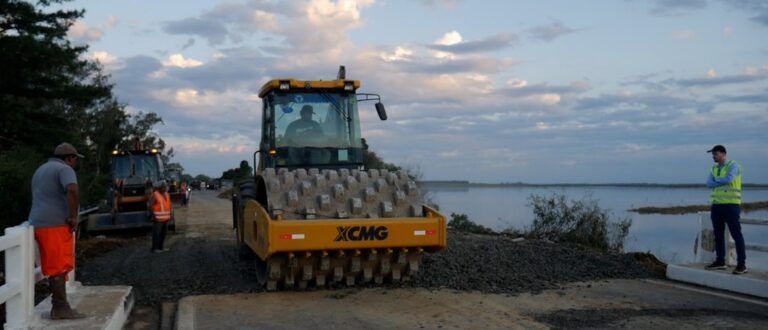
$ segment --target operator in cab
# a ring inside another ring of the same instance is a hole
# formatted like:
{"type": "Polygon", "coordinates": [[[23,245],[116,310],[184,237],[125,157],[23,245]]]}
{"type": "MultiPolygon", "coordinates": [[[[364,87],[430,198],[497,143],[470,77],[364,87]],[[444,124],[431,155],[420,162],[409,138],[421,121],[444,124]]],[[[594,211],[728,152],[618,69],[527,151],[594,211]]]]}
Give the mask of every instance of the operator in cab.
{"type": "Polygon", "coordinates": [[[300,118],[289,124],[286,129],[285,134],[286,144],[289,146],[303,147],[301,146],[312,146],[317,143],[317,139],[323,137],[323,132],[321,126],[311,118],[314,113],[312,105],[304,105],[300,112],[300,118]]]}

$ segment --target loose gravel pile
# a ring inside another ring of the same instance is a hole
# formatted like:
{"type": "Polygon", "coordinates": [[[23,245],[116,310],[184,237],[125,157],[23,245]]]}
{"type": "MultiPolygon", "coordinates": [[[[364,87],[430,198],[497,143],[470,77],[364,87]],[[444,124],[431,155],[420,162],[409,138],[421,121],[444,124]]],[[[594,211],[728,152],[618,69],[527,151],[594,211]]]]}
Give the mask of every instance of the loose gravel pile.
{"type": "MultiPolygon", "coordinates": [[[[536,292],[547,289],[560,287],[565,283],[615,278],[642,278],[655,276],[648,266],[637,260],[633,254],[619,254],[603,253],[573,245],[558,244],[541,241],[514,241],[511,237],[450,232],[447,249],[440,253],[424,256],[419,273],[405,287],[442,288],[478,291],[488,293],[509,293],[536,292]]],[[[150,238],[128,240],[124,245],[92,258],[87,258],[79,264],[78,279],[87,285],[132,285],[138,303],[152,305],[166,301],[174,301],[184,296],[204,294],[222,294],[263,291],[256,283],[254,261],[239,259],[233,241],[198,238],[182,238],[171,241],[171,251],[159,254],[149,253],[150,238]]]]}
{"type": "Polygon", "coordinates": [[[564,283],[619,278],[629,279],[635,278],[660,277],[644,260],[638,260],[638,256],[649,256],[644,254],[605,253],[571,244],[558,244],[537,240],[517,241],[505,236],[481,235],[450,231],[447,249],[441,253],[425,256],[418,275],[413,278],[412,286],[430,288],[447,288],[461,290],[473,290],[488,293],[511,293],[532,292],[561,287],[564,283]]]}

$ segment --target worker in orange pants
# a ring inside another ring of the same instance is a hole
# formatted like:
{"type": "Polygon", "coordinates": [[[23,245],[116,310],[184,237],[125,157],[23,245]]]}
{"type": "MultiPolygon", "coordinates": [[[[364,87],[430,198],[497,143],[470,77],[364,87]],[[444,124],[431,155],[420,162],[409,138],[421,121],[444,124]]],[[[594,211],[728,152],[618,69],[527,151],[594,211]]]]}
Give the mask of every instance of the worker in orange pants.
{"type": "Polygon", "coordinates": [[[51,319],[77,319],[86,317],[72,308],[68,303],[66,289],[67,273],[74,269],[74,258],[73,233],[78,224],[79,202],[77,179],[74,169],[78,159],[83,157],[70,143],[63,143],[55,148],[53,156],[36,170],[32,178],[32,205],[29,216],[29,220],[35,231],[34,235],[39,247],[43,275],[47,276],[52,294],[52,308],[50,314],[51,319]]]}

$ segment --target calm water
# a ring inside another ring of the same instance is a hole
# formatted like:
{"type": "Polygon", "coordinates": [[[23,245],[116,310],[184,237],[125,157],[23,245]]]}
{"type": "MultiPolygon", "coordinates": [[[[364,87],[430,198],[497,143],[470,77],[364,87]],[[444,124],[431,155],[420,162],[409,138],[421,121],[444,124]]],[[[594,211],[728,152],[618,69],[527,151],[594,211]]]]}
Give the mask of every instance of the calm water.
{"type": "MultiPolygon", "coordinates": [[[[431,199],[440,206],[441,212],[448,217],[451,213],[465,213],[475,222],[497,230],[513,227],[524,228],[531,225],[533,218],[532,208],[528,204],[528,197],[533,194],[545,195],[549,196],[553,193],[564,193],[571,199],[580,199],[588,195],[597,200],[601,208],[609,209],[612,219],[632,217],[633,223],[625,243],[625,251],[651,252],[667,263],[684,263],[694,261],[693,246],[699,226],[699,214],[675,215],[661,215],[657,214],[643,215],[626,211],[631,208],[650,206],[669,206],[707,204],[709,190],[702,188],[656,188],[601,187],[525,188],[521,187],[507,188],[479,188],[457,189],[427,187],[431,199]]],[[[752,243],[768,244],[768,226],[743,225],[742,231],[747,242],[752,243]]],[[[753,268],[768,269],[768,254],[754,251],[747,251],[747,266],[753,268]]],[[[745,202],[768,200],[768,189],[746,189],[743,198],[745,202]]],[[[768,211],[758,211],[749,213],[742,212],[742,217],[757,218],[768,218],[768,211]]]]}

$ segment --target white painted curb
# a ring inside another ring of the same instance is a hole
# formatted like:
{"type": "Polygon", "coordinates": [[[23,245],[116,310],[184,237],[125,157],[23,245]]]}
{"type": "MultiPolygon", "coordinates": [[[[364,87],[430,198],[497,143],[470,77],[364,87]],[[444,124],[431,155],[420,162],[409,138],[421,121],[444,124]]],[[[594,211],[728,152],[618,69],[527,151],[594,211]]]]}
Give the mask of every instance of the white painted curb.
{"type": "Polygon", "coordinates": [[[745,274],[736,275],[731,273],[732,268],[725,270],[716,271],[704,269],[705,264],[681,265],[677,265],[669,264],[666,273],[668,279],[734,292],[764,298],[768,298],[768,273],[756,270],[750,270],[745,274]]]}

